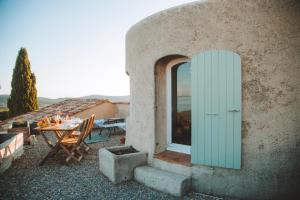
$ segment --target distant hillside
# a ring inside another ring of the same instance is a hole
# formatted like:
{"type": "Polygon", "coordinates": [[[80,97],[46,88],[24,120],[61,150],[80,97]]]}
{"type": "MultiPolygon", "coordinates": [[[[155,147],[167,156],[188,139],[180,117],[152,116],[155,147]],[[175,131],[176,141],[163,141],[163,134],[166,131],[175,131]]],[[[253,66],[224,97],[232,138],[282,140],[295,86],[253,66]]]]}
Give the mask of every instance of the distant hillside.
{"type": "Polygon", "coordinates": [[[129,102],[129,96],[113,96],[97,95],[91,95],[87,96],[79,97],[82,99],[107,99],[113,102],[117,102],[122,101],[129,102]]]}
{"type": "Polygon", "coordinates": [[[7,107],[7,100],[9,96],[10,95],[0,95],[0,107],[7,107]]]}
{"type": "MultiPolygon", "coordinates": [[[[129,101],[129,96],[113,96],[95,95],[88,95],[90,96],[79,97],[82,99],[108,99],[113,102],[122,101],[129,101]]],[[[60,98],[54,99],[42,97],[38,97],[39,107],[41,108],[58,102],[63,101],[71,98],[60,98]]],[[[0,95],[0,107],[7,107],[7,100],[9,96],[10,95],[0,95]]]]}
{"type": "Polygon", "coordinates": [[[59,101],[63,101],[69,98],[61,98],[53,99],[42,97],[38,97],[38,101],[40,109],[42,107],[43,107],[56,103],[61,102],[59,101]]]}
{"type": "MultiPolygon", "coordinates": [[[[40,109],[42,107],[44,107],[58,102],[68,99],[66,98],[50,99],[51,98],[38,97],[38,101],[40,109]]],[[[0,95],[0,107],[7,107],[7,100],[9,96],[10,95],[0,95]]]]}

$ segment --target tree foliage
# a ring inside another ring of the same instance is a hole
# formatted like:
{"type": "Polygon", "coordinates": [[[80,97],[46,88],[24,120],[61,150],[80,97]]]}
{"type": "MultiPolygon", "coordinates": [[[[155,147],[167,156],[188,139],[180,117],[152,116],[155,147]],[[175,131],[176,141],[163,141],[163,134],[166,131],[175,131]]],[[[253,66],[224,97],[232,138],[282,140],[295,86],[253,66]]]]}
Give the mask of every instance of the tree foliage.
{"type": "Polygon", "coordinates": [[[36,110],[38,109],[37,93],[36,86],[36,79],[35,75],[31,71],[30,62],[28,58],[28,54],[26,48],[21,48],[18,53],[18,55],[13,72],[12,80],[11,85],[11,93],[8,99],[7,104],[11,115],[13,116],[36,110]]]}

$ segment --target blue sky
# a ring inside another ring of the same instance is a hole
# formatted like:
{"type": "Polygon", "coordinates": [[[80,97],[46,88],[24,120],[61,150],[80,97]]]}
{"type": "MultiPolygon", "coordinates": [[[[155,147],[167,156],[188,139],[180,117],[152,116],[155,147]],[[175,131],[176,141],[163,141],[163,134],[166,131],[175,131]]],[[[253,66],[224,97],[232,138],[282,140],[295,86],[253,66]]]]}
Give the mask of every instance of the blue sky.
{"type": "Polygon", "coordinates": [[[0,0],[0,81],[1,87],[0,94],[9,94],[12,73],[18,50],[22,47],[27,48],[32,70],[37,76],[37,82],[38,96],[54,98],[61,97],[76,97],[93,94],[110,95],[129,95],[129,78],[125,73],[125,34],[132,25],[146,17],[157,12],[171,7],[190,2],[195,0],[84,0],[46,0],[42,1],[36,0],[0,0]]]}

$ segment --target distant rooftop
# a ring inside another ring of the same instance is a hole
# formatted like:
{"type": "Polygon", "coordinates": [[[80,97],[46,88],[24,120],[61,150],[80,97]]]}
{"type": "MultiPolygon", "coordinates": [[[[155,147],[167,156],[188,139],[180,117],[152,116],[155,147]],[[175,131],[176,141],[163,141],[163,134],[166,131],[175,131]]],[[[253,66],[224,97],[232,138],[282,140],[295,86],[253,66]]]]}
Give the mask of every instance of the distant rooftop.
{"type": "Polygon", "coordinates": [[[41,119],[45,116],[50,116],[50,117],[58,114],[63,115],[67,115],[71,116],[100,104],[107,102],[112,102],[108,100],[104,99],[80,99],[75,98],[73,99],[69,99],[56,103],[50,105],[42,108],[37,111],[35,111],[24,114],[8,119],[4,121],[5,124],[3,128],[6,129],[9,124],[10,124],[14,121],[37,121],[41,119]]]}

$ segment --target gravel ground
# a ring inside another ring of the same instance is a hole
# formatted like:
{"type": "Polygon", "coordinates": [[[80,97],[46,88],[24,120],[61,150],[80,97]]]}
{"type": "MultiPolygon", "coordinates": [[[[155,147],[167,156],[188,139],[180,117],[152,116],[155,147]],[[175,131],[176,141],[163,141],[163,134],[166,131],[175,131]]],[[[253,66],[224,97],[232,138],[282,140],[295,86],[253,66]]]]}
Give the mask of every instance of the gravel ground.
{"type": "MultiPolygon", "coordinates": [[[[0,176],[0,199],[58,199],[179,199],[172,196],[156,191],[134,181],[129,181],[116,185],[112,184],[99,170],[97,153],[99,148],[106,146],[110,146],[119,145],[119,141],[120,135],[113,135],[109,141],[91,144],[92,149],[79,164],[75,162],[71,162],[68,166],[64,164],[65,154],[61,151],[56,155],[45,162],[43,166],[38,165],[41,160],[47,153],[49,149],[41,136],[39,134],[37,144],[33,146],[24,146],[24,153],[19,159],[15,160],[10,168],[5,173],[0,176]]],[[[212,199],[212,198],[190,192],[184,199],[212,199]]]]}

